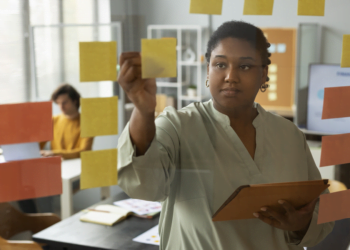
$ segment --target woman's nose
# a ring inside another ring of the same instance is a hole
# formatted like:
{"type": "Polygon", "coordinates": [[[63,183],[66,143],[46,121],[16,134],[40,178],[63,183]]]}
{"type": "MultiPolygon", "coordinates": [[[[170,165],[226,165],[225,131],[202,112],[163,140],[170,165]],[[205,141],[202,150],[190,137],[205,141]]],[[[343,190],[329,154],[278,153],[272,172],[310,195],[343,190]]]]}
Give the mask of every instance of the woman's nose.
{"type": "Polygon", "coordinates": [[[233,67],[229,67],[227,70],[225,80],[225,82],[231,83],[232,82],[239,82],[239,74],[238,70],[237,70],[233,67]]]}

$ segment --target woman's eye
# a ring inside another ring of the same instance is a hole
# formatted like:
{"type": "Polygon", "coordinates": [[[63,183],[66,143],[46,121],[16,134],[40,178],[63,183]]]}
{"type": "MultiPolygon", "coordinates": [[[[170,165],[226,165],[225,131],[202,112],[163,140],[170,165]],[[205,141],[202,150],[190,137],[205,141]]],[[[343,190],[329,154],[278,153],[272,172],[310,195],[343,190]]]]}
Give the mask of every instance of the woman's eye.
{"type": "Polygon", "coordinates": [[[242,65],[239,67],[243,70],[248,70],[252,67],[249,65],[242,65]]]}
{"type": "Polygon", "coordinates": [[[216,67],[221,69],[225,67],[225,65],[221,63],[218,63],[217,62],[216,67]]]}

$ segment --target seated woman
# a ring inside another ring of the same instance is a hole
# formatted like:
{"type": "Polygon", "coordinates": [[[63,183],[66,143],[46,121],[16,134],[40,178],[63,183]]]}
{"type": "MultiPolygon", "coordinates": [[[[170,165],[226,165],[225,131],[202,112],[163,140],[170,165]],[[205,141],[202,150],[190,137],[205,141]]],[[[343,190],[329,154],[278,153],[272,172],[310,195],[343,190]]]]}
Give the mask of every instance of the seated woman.
{"type": "Polygon", "coordinates": [[[208,65],[206,86],[210,89],[212,100],[205,102],[197,102],[179,110],[169,107],[154,121],[156,86],[155,79],[141,79],[141,62],[139,53],[124,53],[121,57],[121,69],[118,80],[135,107],[130,120],[119,139],[118,154],[119,184],[128,195],[134,198],[156,201],[162,201],[162,211],[159,224],[159,231],[161,239],[160,249],[183,250],[221,250],[235,249],[244,250],[263,249],[272,250],[303,249],[303,246],[313,246],[322,240],[333,229],[333,222],[317,225],[318,203],[316,199],[298,210],[285,201],[279,201],[286,213],[278,213],[269,208],[263,208],[270,216],[266,217],[259,213],[254,213],[256,219],[212,222],[212,216],[238,186],[250,184],[289,182],[322,179],[314,162],[303,133],[290,121],[266,111],[254,101],[259,90],[263,92],[267,89],[269,59],[271,55],[267,50],[270,45],[259,28],[244,22],[232,21],[223,24],[212,35],[208,43],[206,57],[208,65]]]}

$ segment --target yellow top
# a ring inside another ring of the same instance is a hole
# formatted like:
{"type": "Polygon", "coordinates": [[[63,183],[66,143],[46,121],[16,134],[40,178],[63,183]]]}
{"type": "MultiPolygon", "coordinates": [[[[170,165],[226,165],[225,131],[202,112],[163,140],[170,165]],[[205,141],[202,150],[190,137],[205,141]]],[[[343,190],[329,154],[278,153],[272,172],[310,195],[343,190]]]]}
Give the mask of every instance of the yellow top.
{"type": "MultiPolygon", "coordinates": [[[[90,150],[92,149],[93,137],[87,138],[80,138],[80,115],[74,119],[70,119],[66,117],[62,114],[53,117],[53,139],[51,142],[51,149],[55,155],[59,155],[66,159],[80,158],[80,152],[90,150]]],[[[43,148],[46,142],[40,144],[41,148],[43,148]]]]}

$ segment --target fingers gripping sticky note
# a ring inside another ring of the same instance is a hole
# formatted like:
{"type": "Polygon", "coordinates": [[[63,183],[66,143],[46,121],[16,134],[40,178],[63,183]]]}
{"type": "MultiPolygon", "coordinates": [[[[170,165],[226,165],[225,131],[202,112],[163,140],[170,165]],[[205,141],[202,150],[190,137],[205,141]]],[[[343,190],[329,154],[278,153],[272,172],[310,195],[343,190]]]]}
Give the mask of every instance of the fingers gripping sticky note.
{"type": "Polygon", "coordinates": [[[350,146],[350,134],[341,134],[337,135],[323,136],[322,139],[321,158],[320,167],[334,165],[349,163],[350,163],[350,156],[349,152],[350,146]]]}
{"type": "Polygon", "coordinates": [[[274,0],[245,0],[244,6],[244,10],[243,14],[246,15],[272,15],[273,10],[274,0]]]}
{"type": "Polygon", "coordinates": [[[168,77],[176,77],[177,73],[177,68],[176,45],[176,38],[163,38],[161,39],[142,39],[141,44],[141,52],[142,74],[143,79],[149,78],[168,77]]]}
{"type": "Polygon", "coordinates": [[[324,102],[323,106],[322,119],[328,119],[337,118],[350,117],[350,86],[345,86],[347,87],[339,87],[325,88],[324,95],[324,102]]]}
{"type": "Polygon", "coordinates": [[[341,62],[341,67],[350,67],[350,35],[343,35],[342,55],[341,62]]]}
{"type": "Polygon", "coordinates": [[[350,190],[344,190],[346,191],[341,191],[328,194],[324,194],[320,196],[320,198],[318,218],[317,224],[325,223],[329,222],[343,219],[348,218],[350,218],[350,190]]]}
{"type": "Polygon", "coordinates": [[[103,98],[81,98],[81,137],[92,137],[97,136],[118,134],[118,96],[103,98]]]}
{"type": "Polygon", "coordinates": [[[80,54],[80,82],[101,81],[116,81],[117,77],[117,43],[114,41],[110,42],[80,42],[79,46],[80,54]]]}
{"type": "Polygon", "coordinates": [[[223,0],[191,0],[190,5],[190,13],[199,14],[206,14],[221,15],[222,11],[222,8],[223,0]]]}
{"type": "Polygon", "coordinates": [[[325,8],[325,0],[299,0],[298,3],[298,15],[315,16],[324,16],[325,8]]]}
{"type": "Polygon", "coordinates": [[[117,185],[117,149],[110,149],[108,150],[90,151],[82,152],[81,155],[82,168],[81,173],[81,189],[109,186],[113,185],[117,185]]]}

